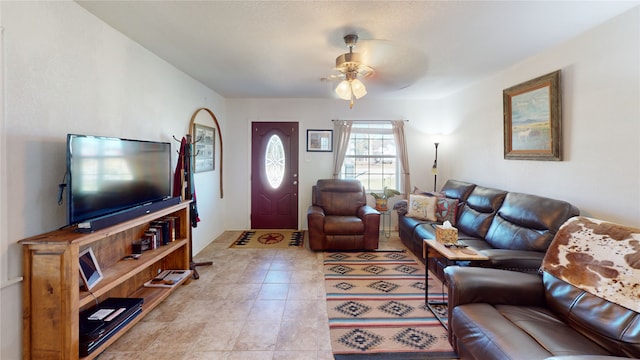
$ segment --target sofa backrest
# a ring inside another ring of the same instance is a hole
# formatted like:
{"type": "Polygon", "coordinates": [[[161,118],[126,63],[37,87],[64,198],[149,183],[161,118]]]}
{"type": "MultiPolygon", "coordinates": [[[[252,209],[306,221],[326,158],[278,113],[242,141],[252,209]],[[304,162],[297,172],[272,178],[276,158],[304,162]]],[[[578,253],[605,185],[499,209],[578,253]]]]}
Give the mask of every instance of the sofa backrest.
{"type": "Polygon", "coordinates": [[[447,198],[458,199],[460,204],[464,203],[475,187],[476,185],[471,183],[455,180],[448,180],[442,188],[441,191],[447,198]]]}
{"type": "Polygon", "coordinates": [[[323,208],[326,215],[351,216],[356,215],[358,209],[366,204],[366,196],[364,188],[359,180],[343,179],[319,179],[312,190],[312,204],[323,208]]]}
{"type": "Polygon", "coordinates": [[[543,271],[543,279],[547,304],[551,309],[576,331],[587,337],[615,355],[636,358],[640,358],[640,314],[636,312],[593,295],[553,276],[543,271]]]}
{"type": "Polygon", "coordinates": [[[488,188],[480,186],[475,186],[462,207],[459,212],[456,225],[459,230],[469,235],[480,238],[485,238],[486,235],[494,216],[503,202],[507,193],[506,191],[488,188]]]}
{"type": "Polygon", "coordinates": [[[485,239],[494,248],[504,249],[536,251],[545,252],[562,224],[570,218],[579,215],[579,210],[567,202],[534,195],[510,192],[506,196],[504,201],[493,218],[485,239]]]}

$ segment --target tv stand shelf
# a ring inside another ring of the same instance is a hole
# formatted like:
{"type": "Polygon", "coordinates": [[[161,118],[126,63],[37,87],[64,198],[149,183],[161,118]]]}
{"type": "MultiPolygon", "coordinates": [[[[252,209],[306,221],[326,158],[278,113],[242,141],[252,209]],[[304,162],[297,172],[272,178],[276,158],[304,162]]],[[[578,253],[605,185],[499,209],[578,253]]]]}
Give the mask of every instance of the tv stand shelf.
{"type": "MultiPolygon", "coordinates": [[[[88,304],[95,304],[94,296],[100,297],[106,294],[116,286],[130,280],[130,278],[143,272],[150,266],[159,261],[163,260],[164,258],[180,248],[185,247],[186,239],[181,239],[156,249],[145,252],[138,260],[122,260],[103,270],[103,280],[96,285],[90,292],[81,290],[80,293],[79,305],[81,308],[88,304]]],[[[152,268],[152,276],[157,274],[157,270],[152,268]]],[[[161,271],[165,268],[157,268],[161,271]]]]}
{"type": "Polygon", "coordinates": [[[182,284],[189,281],[192,277],[187,277],[174,287],[143,287],[145,283],[165,269],[190,269],[189,215],[189,200],[91,233],[82,233],[73,228],[55,231],[18,241],[23,247],[24,286],[23,291],[23,359],[40,358],[79,359],[79,313],[110,297],[138,297],[144,299],[142,313],[84,359],[92,359],[96,357],[157,306],[182,284]],[[173,216],[179,224],[175,241],[143,253],[139,259],[123,260],[124,256],[131,255],[131,244],[140,239],[150,222],[166,216],[173,216]],[[90,292],[80,289],[79,270],[79,253],[88,247],[92,249],[103,274],[103,279],[92,288],[90,292]]]}

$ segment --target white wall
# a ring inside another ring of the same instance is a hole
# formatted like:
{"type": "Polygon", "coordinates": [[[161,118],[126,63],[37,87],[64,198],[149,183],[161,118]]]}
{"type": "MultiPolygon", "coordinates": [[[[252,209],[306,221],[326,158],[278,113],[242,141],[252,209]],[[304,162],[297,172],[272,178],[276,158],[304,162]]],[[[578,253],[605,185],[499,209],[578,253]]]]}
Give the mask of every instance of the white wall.
{"type": "MultiPolygon", "coordinates": [[[[106,25],[74,2],[1,2],[0,4],[1,24],[3,28],[3,86],[4,104],[2,134],[2,218],[0,236],[1,315],[0,324],[2,336],[0,359],[17,359],[21,357],[21,247],[15,243],[22,238],[57,229],[66,223],[64,206],[58,206],[56,199],[58,188],[65,171],[65,145],[67,133],[79,133],[171,142],[177,152],[178,145],[171,136],[181,137],[187,133],[191,116],[197,108],[206,107],[214,111],[219,121],[224,125],[225,113],[225,99],[106,25]]],[[[194,251],[198,251],[223,231],[223,218],[215,209],[223,208],[224,200],[218,199],[217,171],[196,174],[196,186],[201,222],[194,232],[194,251]]],[[[177,153],[172,161],[175,167],[177,153]]]]}
{"type": "Polygon", "coordinates": [[[300,201],[299,216],[301,227],[306,228],[306,210],[310,203],[310,189],[317,179],[331,177],[332,153],[306,153],[306,129],[332,129],[332,119],[410,119],[406,127],[412,185],[427,189],[433,189],[433,177],[430,171],[434,156],[434,139],[440,139],[438,189],[450,178],[464,180],[490,187],[535,194],[566,200],[579,207],[585,215],[640,227],[640,8],[636,8],[566,43],[537,55],[444,99],[405,101],[383,101],[365,97],[356,103],[351,111],[346,101],[311,99],[236,99],[227,101],[229,132],[234,139],[232,152],[237,156],[227,174],[234,199],[229,205],[226,229],[243,229],[249,226],[250,181],[249,154],[251,121],[300,121],[300,201]],[[564,162],[515,160],[505,160],[503,156],[503,123],[502,90],[558,69],[562,71],[562,90],[564,162]]]}
{"type": "MultiPolygon", "coordinates": [[[[407,140],[411,146],[410,151],[426,156],[413,156],[410,161],[410,169],[416,184],[425,188],[432,188],[431,166],[433,161],[434,147],[431,134],[443,131],[443,126],[438,123],[438,119],[430,115],[432,104],[428,101],[381,101],[364,98],[355,103],[354,108],[350,110],[348,102],[341,100],[319,99],[227,99],[228,135],[235,140],[229,146],[225,145],[233,155],[225,172],[225,183],[229,184],[228,191],[233,194],[233,201],[227,203],[228,207],[226,229],[247,229],[250,225],[249,213],[250,205],[250,122],[271,121],[288,121],[299,122],[300,143],[299,148],[299,228],[306,228],[306,211],[311,202],[311,188],[319,178],[332,178],[333,153],[317,152],[306,152],[306,129],[333,129],[333,119],[376,120],[408,119],[406,126],[407,140]]],[[[447,151],[439,152],[439,158],[447,159],[447,151]]]]}
{"type": "Polygon", "coordinates": [[[487,186],[563,199],[576,205],[586,215],[640,227],[640,8],[636,8],[564,44],[546,51],[446,99],[447,103],[442,115],[457,126],[450,137],[452,149],[453,164],[441,163],[450,177],[473,181],[487,186]],[[564,160],[560,162],[513,160],[503,160],[503,145],[502,90],[557,69],[561,70],[564,160]]]}

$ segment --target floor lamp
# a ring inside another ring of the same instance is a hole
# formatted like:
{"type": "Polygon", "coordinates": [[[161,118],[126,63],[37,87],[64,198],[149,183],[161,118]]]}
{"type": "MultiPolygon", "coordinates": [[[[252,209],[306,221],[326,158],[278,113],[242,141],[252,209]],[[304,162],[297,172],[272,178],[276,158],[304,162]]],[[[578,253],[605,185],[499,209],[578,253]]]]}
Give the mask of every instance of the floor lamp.
{"type": "Polygon", "coordinates": [[[439,143],[437,142],[434,143],[435,147],[435,159],[432,168],[432,172],[434,175],[434,192],[438,191],[437,190],[437,161],[438,149],[439,143]]]}

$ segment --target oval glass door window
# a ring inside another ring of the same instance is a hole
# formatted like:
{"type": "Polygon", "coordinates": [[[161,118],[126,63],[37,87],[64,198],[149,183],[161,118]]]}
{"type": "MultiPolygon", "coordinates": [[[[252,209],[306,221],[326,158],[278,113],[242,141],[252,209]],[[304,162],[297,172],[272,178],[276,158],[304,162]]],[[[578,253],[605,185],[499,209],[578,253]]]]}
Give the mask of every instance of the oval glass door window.
{"type": "Polygon", "coordinates": [[[274,189],[277,189],[282,183],[285,171],[285,156],[284,147],[280,137],[276,135],[271,135],[267,144],[265,154],[265,171],[269,185],[274,189]]]}

